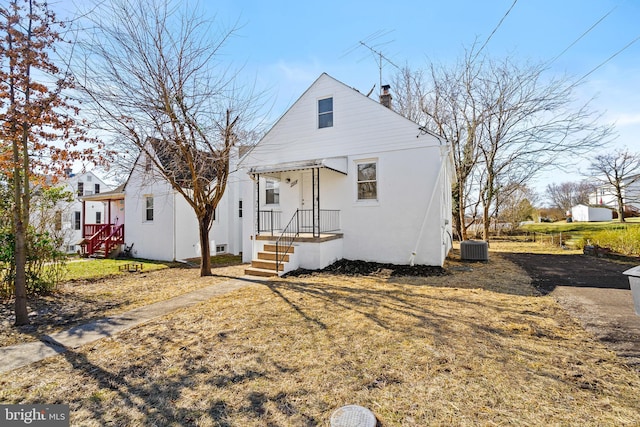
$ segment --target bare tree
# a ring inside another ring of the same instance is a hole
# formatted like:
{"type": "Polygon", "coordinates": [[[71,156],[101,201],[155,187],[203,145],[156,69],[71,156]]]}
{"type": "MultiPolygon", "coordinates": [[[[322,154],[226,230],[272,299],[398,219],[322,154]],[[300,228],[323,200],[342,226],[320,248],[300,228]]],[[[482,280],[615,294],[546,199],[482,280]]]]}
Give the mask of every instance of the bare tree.
{"type": "Polygon", "coordinates": [[[98,157],[92,148],[81,149],[78,144],[87,140],[81,120],[77,119],[78,105],[68,95],[75,85],[72,76],[51,58],[58,48],[66,43],[61,34],[63,23],[58,20],[46,3],[35,0],[12,0],[0,6],[0,124],[0,145],[2,152],[0,159],[0,171],[12,190],[13,217],[12,232],[15,239],[13,262],[14,274],[16,326],[29,323],[27,307],[27,280],[26,265],[30,249],[27,242],[31,209],[31,193],[35,183],[43,184],[45,174],[60,175],[75,160],[93,160],[98,157]]]}
{"type": "Polygon", "coordinates": [[[630,189],[635,183],[640,182],[640,153],[634,153],[630,152],[626,149],[621,149],[611,153],[607,153],[596,156],[591,163],[589,168],[592,173],[594,178],[599,181],[602,185],[607,186],[615,198],[619,222],[625,222],[625,203],[637,195],[628,194],[630,189]]]}
{"type": "Polygon", "coordinates": [[[565,77],[547,79],[543,65],[516,64],[510,56],[500,61],[478,54],[477,46],[473,45],[456,65],[449,67],[430,65],[429,81],[425,84],[419,71],[408,74],[406,70],[395,81],[404,85],[400,92],[405,93],[407,87],[412,87],[413,97],[403,96],[401,112],[414,114],[410,104],[411,99],[419,98],[425,118],[423,123],[426,128],[444,137],[452,144],[456,174],[456,180],[453,189],[455,227],[461,239],[466,239],[466,216],[475,212],[478,206],[482,207],[483,237],[488,240],[490,219],[498,210],[499,194],[510,186],[525,184],[547,168],[564,166],[567,161],[606,144],[612,128],[598,125],[596,116],[589,110],[589,102],[577,107],[574,97],[575,84],[565,77]]]}
{"type": "Polygon", "coordinates": [[[431,131],[444,138],[452,144],[452,149],[456,179],[452,186],[454,230],[461,240],[467,240],[467,215],[469,210],[475,212],[469,195],[474,186],[473,180],[479,153],[478,148],[481,130],[480,121],[483,113],[474,96],[477,76],[481,68],[481,63],[472,61],[472,56],[468,53],[454,67],[448,67],[431,64],[426,78],[421,70],[411,71],[407,68],[403,69],[395,81],[398,93],[402,94],[399,98],[399,112],[414,120],[419,120],[425,130],[431,131]],[[417,114],[413,104],[417,99],[421,114],[417,114]]]}
{"type": "Polygon", "coordinates": [[[558,184],[554,183],[547,185],[546,189],[548,198],[550,199],[552,206],[559,209],[566,214],[573,206],[580,204],[589,204],[589,194],[595,190],[595,185],[585,180],[586,181],[574,182],[566,182],[558,184]]]}
{"type": "Polygon", "coordinates": [[[576,108],[573,93],[575,86],[569,79],[563,77],[546,80],[543,74],[546,69],[536,65],[520,65],[507,58],[501,61],[486,60],[487,67],[483,71],[476,95],[478,103],[484,106],[485,115],[482,119],[483,137],[479,147],[481,155],[481,167],[486,170],[480,190],[485,220],[483,237],[488,240],[489,230],[488,214],[502,182],[525,184],[541,171],[552,165],[558,166],[568,159],[585,154],[606,142],[611,131],[610,127],[598,125],[597,118],[589,109],[588,103],[576,108]]]}
{"type": "Polygon", "coordinates": [[[114,0],[103,4],[92,16],[95,29],[92,38],[81,44],[86,58],[80,70],[83,87],[95,107],[101,128],[112,133],[134,153],[142,153],[155,163],[155,169],[192,207],[199,225],[201,256],[201,275],[211,275],[209,232],[212,226],[214,211],[225,191],[229,172],[230,153],[240,135],[251,134],[246,125],[255,118],[251,113],[261,106],[251,87],[244,89],[239,83],[238,74],[224,62],[223,49],[237,29],[216,27],[216,21],[207,19],[203,11],[177,1],[114,0]]]}
{"type": "Polygon", "coordinates": [[[422,109],[422,100],[423,96],[422,91],[425,87],[423,70],[412,70],[407,66],[399,70],[397,74],[392,79],[392,84],[394,89],[393,110],[416,123],[424,123],[425,119],[425,115],[422,109]]]}
{"type": "Polygon", "coordinates": [[[495,215],[500,221],[506,223],[511,231],[515,231],[519,226],[521,222],[526,221],[533,220],[535,215],[536,211],[533,205],[536,201],[537,197],[536,193],[531,189],[525,185],[519,184],[514,184],[510,185],[506,185],[502,192],[498,196],[496,202],[497,209],[495,215]]]}

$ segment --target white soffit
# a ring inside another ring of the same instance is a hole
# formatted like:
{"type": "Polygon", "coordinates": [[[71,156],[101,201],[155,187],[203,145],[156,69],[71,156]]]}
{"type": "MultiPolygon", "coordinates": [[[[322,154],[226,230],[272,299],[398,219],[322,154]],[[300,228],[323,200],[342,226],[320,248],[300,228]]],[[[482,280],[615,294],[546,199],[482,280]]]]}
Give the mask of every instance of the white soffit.
{"type": "Polygon", "coordinates": [[[293,171],[317,168],[324,168],[347,175],[348,168],[347,157],[334,157],[336,158],[317,159],[282,163],[271,165],[252,167],[248,172],[252,174],[273,174],[282,172],[293,171]]]}

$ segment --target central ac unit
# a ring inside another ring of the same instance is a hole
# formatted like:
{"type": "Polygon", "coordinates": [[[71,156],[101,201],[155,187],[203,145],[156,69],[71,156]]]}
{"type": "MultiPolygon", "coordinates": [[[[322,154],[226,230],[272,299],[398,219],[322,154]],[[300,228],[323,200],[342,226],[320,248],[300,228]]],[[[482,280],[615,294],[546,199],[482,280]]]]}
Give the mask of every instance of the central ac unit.
{"type": "Polygon", "coordinates": [[[487,261],[488,259],[488,244],[486,241],[482,241],[466,240],[467,241],[462,241],[460,245],[461,257],[462,260],[487,261]]]}

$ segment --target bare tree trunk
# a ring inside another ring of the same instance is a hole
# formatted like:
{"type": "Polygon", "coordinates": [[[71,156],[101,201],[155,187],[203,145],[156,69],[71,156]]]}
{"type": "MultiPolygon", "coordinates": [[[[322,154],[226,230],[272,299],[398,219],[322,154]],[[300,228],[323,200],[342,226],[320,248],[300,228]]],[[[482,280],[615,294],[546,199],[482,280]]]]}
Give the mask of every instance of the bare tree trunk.
{"type": "Polygon", "coordinates": [[[624,212],[624,203],[623,199],[621,195],[622,194],[621,190],[617,190],[617,203],[618,221],[621,223],[627,222],[625,221],[624,212]]]}
{"type": "Polygon", "coordinates": [[[491,222],[489,210],[489,204],[485,203],[484,202],[483,209],[483,240],[488,241],[489,241],[490,225],[491,222]]]}
{"type": "Polygon", "coordinates": [[[465,210],[460,206],[465,206],[464,199],[464,194],[462,191],[458,191],[458,220],[460,223],[460,227],[459,231],[461,241],[468,240],[468,236],[466,223],[465,216],[465,210]]]}
{"type": "Polygon", "coordinates": [[[207,207],[203,216],[198,218],[201,253],[200,276],[212,276],[211,267],[211,250],[209,237],[213,216],[214,208],[207,207]]]}
{"type": "Polygon", "coordinates": [[[210,249],[209,235],[207,227],[203,225],[203,220],[199,220],[199,232],[201,251],[200,276],[211,276],[212,274],[211,270],[210,249]]]}
{"type": "Polygon", "coordinates": [[[14,280],[15,296],[15,316],[16,314],[15,325],[18,326],[25,325],[29,323],[27,308],[26,285],[26,234],[25,225],[22,220],[21,191],[21,183],[20,175],[16,175],[14,180],[15,184],[14,195],[16,203],[14,211],[14,228],[15,248],[14,252],[15,262],[15,276],[14,280]]]}

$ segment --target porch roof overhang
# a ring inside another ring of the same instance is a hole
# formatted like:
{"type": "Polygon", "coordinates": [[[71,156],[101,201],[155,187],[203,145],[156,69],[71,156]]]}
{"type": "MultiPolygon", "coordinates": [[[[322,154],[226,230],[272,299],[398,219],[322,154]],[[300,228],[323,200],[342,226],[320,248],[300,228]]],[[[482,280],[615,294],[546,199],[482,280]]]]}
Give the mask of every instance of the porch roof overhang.
{"type": "Polygon", "coordinates": [[[80,196],[79,199],[83,201],[107,201],[120,200],[124,200],[125,196],[123,189],[123,184],[114,190],[100,193],[96,193],[89,195],[80,196]]]}
{"type": "Polygon", "coordinates": [[[304,170],[308,169],[323,168],[347,175],[348,169],[347,157],[337,157],[333,158],[317,159],[282,163],[270,165],[256,166],[249,169],[249,174],[266,175],[275,175],[284,172],[304,170]]]}

